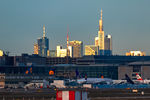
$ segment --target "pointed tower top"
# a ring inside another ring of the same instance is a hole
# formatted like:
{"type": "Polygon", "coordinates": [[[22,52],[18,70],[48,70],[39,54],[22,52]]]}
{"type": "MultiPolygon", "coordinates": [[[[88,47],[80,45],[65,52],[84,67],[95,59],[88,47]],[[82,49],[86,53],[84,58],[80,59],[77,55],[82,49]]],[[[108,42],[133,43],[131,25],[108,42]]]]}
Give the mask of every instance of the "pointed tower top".
{"type": "Polygon", "coordinates": [[[102,8],[101,10],[101,21],[102,19],[102,8]]]}
{"type": "Polygon", "coordinates": [[[45,37],[45,25],[43,25],[43,37],[45,37]]]}
{"type": "Polygon", "coordinates": [[[101,17],[99,21],[99,31],[103,31],[103,27],[102,14],[102,8],[101,10],[101,17]]]}

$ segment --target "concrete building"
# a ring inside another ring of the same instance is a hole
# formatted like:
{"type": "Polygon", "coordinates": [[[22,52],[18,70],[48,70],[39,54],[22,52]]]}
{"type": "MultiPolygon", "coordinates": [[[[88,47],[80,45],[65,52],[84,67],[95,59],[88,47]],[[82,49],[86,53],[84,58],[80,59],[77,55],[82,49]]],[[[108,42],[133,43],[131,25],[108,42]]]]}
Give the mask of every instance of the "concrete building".
{"type": "Polygon", "coordinates": [[[105,46],[104,55],[108,55],[108,56],[112,55],[112,36],[110,35],[106,35],[105,38],[105,46]]]}
{"type": "MultiPolygon", "coordinates": [[[[67,56],[67,49],[63,49],[62,46],[57,46],[56,50],[57,48],[57,57],[66,57],[67,56]]],[[[73,57],[73,47],[72,46],[68,46],[68,50],[69,54],[68,55],[71,57],[73,57]]]]}
{"type": "Polygon", "coordinates": [[[82,41],[78,41],[74,40],[75,41],[69,41],[69,46],[72,46],[73,48],[73,57],[82,57],[83,55],[83,42],[82,41]]]}
{"type": "Polygon", "coordinates": [[[137,80],[136,75],[137,72],[142,78],[143,80],[147,79],[145,80],[150,80],[150,72],[149,74],[150,70],[150,61],[135,61],[137,62],[133,62],[126,64],[128,65],[120,65],[118,68],[118,73],[119,71],[118,75],[118,79],[120,79],[118,80],[125,79],[125,74],[128,74],[129,77],[134,80],[137,80]]]}
{"type": "Polygon", "coordinates": [[[127,52],[126,55],[127,56],[145,56],[145,52],[137,51],[129,51],[131,52],[127,52]]]}
{"type": "Polygon", "coordinates": [[[99,55],[99,46],[91,45],[85,45],[85,55],[99,55]]]}
{"type": "Polygon", "coordinates": [[[38,55],[45,57],[47,56],[47,52],[49,49],[49,40],[45,35],[45,26],[43,26],[43,37],[38,39],[37,38],[38,51],[38,55]]]}

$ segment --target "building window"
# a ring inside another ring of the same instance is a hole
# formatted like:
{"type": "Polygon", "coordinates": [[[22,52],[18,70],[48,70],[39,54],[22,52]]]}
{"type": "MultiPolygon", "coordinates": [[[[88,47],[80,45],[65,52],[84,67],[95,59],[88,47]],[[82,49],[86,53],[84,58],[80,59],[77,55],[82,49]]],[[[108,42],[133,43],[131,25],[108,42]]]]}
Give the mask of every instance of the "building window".
{"type": "Polygon", "coordinates": [[[133,72],[141,72],[141,66],[133,66],[133,72]]]}

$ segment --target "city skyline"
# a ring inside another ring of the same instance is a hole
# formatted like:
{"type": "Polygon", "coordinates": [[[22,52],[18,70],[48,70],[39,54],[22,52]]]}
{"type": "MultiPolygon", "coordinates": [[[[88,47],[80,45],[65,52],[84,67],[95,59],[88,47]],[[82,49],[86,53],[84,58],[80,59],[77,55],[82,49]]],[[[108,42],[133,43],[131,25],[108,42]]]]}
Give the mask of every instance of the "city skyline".
{"type": "Polygon", "coordinates": [[[105,34],[110,34],[113,38],[113,54],[120,54],[125,55],[125,53],[131,50],[140,50],[146,52],[146,55],[150,55],[150,47],[148,46],[150,34],[148,34],[150,31],[150,22],[149,17],[150,19],[149,9],[150,9],[149,5],[150,1],[146,0],[142,1],[138,0],[128,1],[130,0],[122,1],[117,0],[111,1],[102,1],[104,0],[98,1],[99,0],[93,1],[88,0],[78,1],[80,0],[74,1],[65,0],[63,1],[45,1],[45,2],[38,0],[35,5],[35,1],[20,1],[16,0],[12,1],[1,1],[0,6],[0,10],[1,14],[0,19],[1,24],[0,25],[0,35],[1,33],[0,42],[0,49],[5,51],[9,51],[11,55],[19,55],[22,53],[26,53],[33,54],[33,46],[37,38],[42,36],[42,27],[45,23],[47,36],[49,39],[49,49],[51,50],[56,49],[56,46],[61,44],[64,48],[66,46],[66,42],[67,26],[69,26],[69,32],[70,40],[76,40],[83,41],[83,45],[94,44],[94,39],[97,35],[98,28],[100,16],[100,11],[102,7],[103,13],[103,23],[105,34]]]}

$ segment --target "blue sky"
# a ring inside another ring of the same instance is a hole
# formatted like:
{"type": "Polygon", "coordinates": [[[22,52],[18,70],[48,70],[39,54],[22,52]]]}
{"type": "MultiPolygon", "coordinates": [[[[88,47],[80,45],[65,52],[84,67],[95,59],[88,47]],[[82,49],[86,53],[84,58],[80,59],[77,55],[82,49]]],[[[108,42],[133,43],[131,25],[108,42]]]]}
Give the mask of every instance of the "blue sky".
{"type": "Polygon", "coordinates": [[[100,18],[100,9],[103,8],[103,22],[105,35],[107,34],[111,34],[113,38],[113,54],[124,54],[130,50],[138,50],[145,51],[147,55],[150,55],[150,45],[149,47],[150,39],[150,8],[149,3],[150,5],[150,0],[1,0],[0,3],[0,49],[5,51],[9,51],[11,55],[19,55],[22,53],[26,53],[33,54],[33,46],[37,38],[42,36],[42,27],[45,23],[46,29],[46,35],[49,39],[50,43],[50,49],[55,49],[57,45],[63,45],[65,49],[67,33],[67,27],[69,27],[69,34],[70,40],[79,40],[83,41],[83,45],[94,44],[94,39],[97,35],[98,27],[98,22],[100,18]]]}

